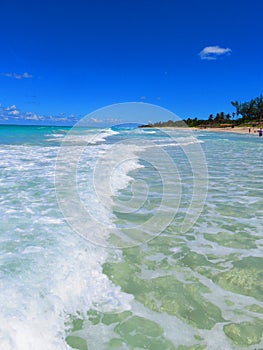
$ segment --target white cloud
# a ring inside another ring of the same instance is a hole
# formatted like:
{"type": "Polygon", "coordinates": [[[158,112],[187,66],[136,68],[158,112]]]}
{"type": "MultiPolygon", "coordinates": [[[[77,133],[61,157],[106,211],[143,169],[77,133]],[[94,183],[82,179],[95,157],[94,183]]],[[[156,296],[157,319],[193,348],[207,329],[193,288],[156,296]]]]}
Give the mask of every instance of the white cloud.
{"type": "Polygon", "coordinates": [[[206,46],[199,54],[200,58],[203,60],[215,60],[228,54],[232,54],[231,53],[232,50],[229,48],[224,48],[217,46],[206,46]]]}
{"type": "Polygon", "coordinates": [[[38,115],[34,113],[30,114],[32,113],[28,113],[26,117],[25,115],[25,119],[28,120],[33,120],[37,121],[40,120],[44,120],[45,118],[44,116],[38,115]]]}
{"type": "Polygon", "coordinates": [[[93,118],[93,117],[88,120],[92,123],[102,123],[105,121],[103,119],[95,118],[93,118]]]}
{"type": "Polygon", "coordinates": [[[111,124],[115,124],[119,123],[117,124],[124,122],[120,119],[114,118],[109,117],[103,118],[90,117],[92,118],[90,118],[84,121],[86,121],[89,125],[89,123],[92,124],[108,124],[106,125],[111,124]]]}
{"type": "Polygon", "coordinates": [[[57,121],[63,121],[61,122],[65,121],[68,121],[68,118],[66,117],[54,116],[50,116],[46,119],[51,120],[56,122],[57,121]]]}
{"type": "Polygon", "coordinates": [[[20,111],[15,104],[8,106],[0,106],[0,122],[10,121],[23,123],[23,120],[27,124],[38,124],[45,123],[51,125],[58,122],[65,124],[71,124],[75,122],[79,119],[76,115],[72,114],[66,115],[66,113],[62,112],[57,115],[52,115],[46,116],[48,115],[39,114],[35,112],[24,111],[20,111]]]}
{"type": "Polygon", "coordinates": [[[17,109],[16,105],[12,105],[10,106],[5,108],[5,111],[12,111],[17,110],[17,109]]]}
{"type": "Polygon", "coordinates": [[[18,80],[23,79],[33,78],[33,75],[32,75],[27,72],[25,72],[21,74],[16,73],[2,72],[4,73],[0,73],[1,77],[2,76],[18,79],[18,80]]]}
{"type": "Polygon", "coordinates": [[[19,110],[13,110],[9,112],[8,111],[8,115],[19,115],[20,114],[19,110]]]}
{"type": "Polygon", "coordinates": [[[32,75],[27,72],[26,72],[21,75],[17,75],[18,77],[18,79],[23,78],[28,79],[29,78],[33,78],[33,75],[32,75]]]}
{"type": "Polygon", "coordinates": [[[15,116],[20,115],[20,111],[17,109],[16,105],[12,105],[8,107],[7,106],[4,110],[4,113],[10,116],[15,116]]]}

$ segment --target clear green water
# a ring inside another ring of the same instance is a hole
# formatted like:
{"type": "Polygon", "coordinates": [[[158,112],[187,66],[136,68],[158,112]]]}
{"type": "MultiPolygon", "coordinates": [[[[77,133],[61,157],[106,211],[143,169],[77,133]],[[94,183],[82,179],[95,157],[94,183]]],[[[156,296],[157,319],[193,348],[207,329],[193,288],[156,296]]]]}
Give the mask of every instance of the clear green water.
{"type": "MultiPolygon", "coordinates": [[[[99,307],[88,310],[83,323],[73,322],[73,333],[67,337],[68,343],[79,349],[95,348],[95,341],[100,349],[263,349],[263,268],[262,245],[263,203],[262,192],[263,168],[261,158],[263,146],[258,139],[241,135],[209,134],[199,134],[198,139],[205,141],[202,145],[207,161],[209,176],[208,194],[202,213],[197,221],[187,233],[181,233],[181,225],[190,195],[185,187],[185,194],[178,212],[172,223],[157,237],[138,247],[123,249],[118,257],[114,257],[103,264],[103,271],[114,284],[121,287],[122,291],[134,297],[130,310],[122,312],[102,312],[99,307]],[[90,335],[100,330],[100,338],[89,342],[90,335]]],[[[150,177],[157,197],[158,187],[154,182],[154,176],[148,167],[131,174],[135,178],[150,177]]],[[[119,215],[119,223],[122,227],[129,224],[131,220],[139,223],[143,214],[137,213],[137,216],[119,215]]],[[[127,190],[122,192],[123,199],[127,199],[127,190]]]]}
{"type": "MultiPolygon", "coordinates": [[[[154,149],[146,148],[140,153],[138,162],[143,166],[129,170],[129,177],[147,184],[147,199],[143,203],[144,191],[136,193],[138,202],[143,202],[139,210],[128,212],[127,208],[132,205],[132,188],[129,183],[114,194],[110,218],[119,231],[109,229],[108,243],[124,248],[98,247],[75,234],[65,221],[57,206],[53,185],[47,174],[51,176],[58,149],[54,140],[51,147],[44,152],[41,146],[30,146],[31,154],[30,160],[25,157],[30,149],[2,147],[2,153],[9,166],[3,169],[1,207],[5,216],[1,229],[1,247],[2,257],[0,269],[2,296],[5,305],[1,317],[1,324],[5,326],[0,334],[0,343],[7,349],[27,349],[26,344],[32,344],[41,350],[41,336],[46,339],[49,349],[143,349],[158,350],[173,349],[180,350],[263,349],[263,188],[262,141],[253,135],[242,135],[198,132],[194,135],[199,141],[205,156],[209,179],[206,199],[199,217],[185,232],[182,228],[189,208],[193,192],[193,171],[185,154],[188,146],[183,149],[177,146],[167,137],[165,149],[177,166],[179,177],[166,177],[168,191],[171,195],[163,212],[175,209],[179,196],[180,202],[172,220],[164,230],[157,235],[151,236],[150,232],[140,232],[139,225],[155,215],[155,208],[161,203],[163,195],[162,178],[153,166],[145,161],[154,149]],[[129,248],[125,247],[126,232],[142,243],[129,248]],[[17,181],[22,163],[24,167],[23,181],[17,181]],[[32,342],[28,342],[21,336],[18,340],[18,334],[23,334],[32,342]],[[180,178],[180,192],[174,190],[180,178]],[[126,209],[121,212],[119,205],[120,201],[126,209]]],[[[109,136],[105,141],[92,145],[87,155],[90,168],[97,151],[106,152],[116,137],[118,141],[123,137],[131,139],[148,138],[163,142],[164,134],[131,134],[127,132],[109,136]]],[[[92,201],[91,194],[81,181],[86,169],[80,169],[80,191],[92,201]]],[[[182,137],[190,140],[192,135],[174,133],[172,137],[183,142],[182,137]]]]}

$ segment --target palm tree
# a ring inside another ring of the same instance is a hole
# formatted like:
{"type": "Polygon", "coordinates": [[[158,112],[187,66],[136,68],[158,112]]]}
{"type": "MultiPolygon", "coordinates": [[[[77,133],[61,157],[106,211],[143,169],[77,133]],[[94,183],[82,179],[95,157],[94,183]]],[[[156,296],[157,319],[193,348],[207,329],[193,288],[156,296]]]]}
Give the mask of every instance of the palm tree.
{"type": "Polygon", "coordinates": [[[208,120],[209,124],[212,124],[214,120],[213,115],[214,114],[210,114],[208,120]]]}

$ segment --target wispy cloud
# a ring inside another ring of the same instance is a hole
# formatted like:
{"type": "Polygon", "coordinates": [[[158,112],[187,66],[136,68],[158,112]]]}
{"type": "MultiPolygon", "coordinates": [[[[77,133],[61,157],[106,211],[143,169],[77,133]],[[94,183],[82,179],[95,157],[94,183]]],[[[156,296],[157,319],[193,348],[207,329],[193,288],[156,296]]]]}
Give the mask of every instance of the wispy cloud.
{"type": "Polygon", "coordinates": [[[1,73],[0,74],[0,75],[5,77],[18,79],[18,80],[22,79],[26,79],[33,78],[33,75],[32,75],[27,72],[25,72],[21,74],[15,73],[3,72],[1,73]]]}
{"type": "Polygon", "coordinates": [[[20,114],[19,110],[13,110],[9,112],[8,115],[19,115],[20,114]]]}
{"type": "Polygon", "coordinates": [[[2,110],[6,116],[16,116],[20,115],[20,111],[17,109],[16,105],[12,105],[8,107],[7,107],[2,110]]]}
{"type": "Polygon", "coordinates": [[[16,105],[12,105],[10,106],[5,108],[5,111],[12,111],[17,110],[17,109],[16,105]]]}
{"type": "Polygon", "coordinates": [[[41,115],[37,115],[36,113],[28,112],[23,115],[21,115],[22,118],[26,120],[39,121],[45,120],[45,117],[41,115]]]}
{"type": "Polygon", "coordinates": [[[79,118],[75,114],[71,114],[67,115],[64,111],[56,115],[47,115],[39,114],[35,112],[28,111],[24,112],[18,109],[15,104],[8,106],[2,106],[0,103],[0,125],[1,123],[36,124],[45,124],[49,125],[60,124],[71,125],[77,122],[79,118]]]}
{"type": "Polygon", "coordinates": [[[229,48],[224,48],[217,46],[206,46],[199,54],[200,58],[203,60],[216,60],[221,57],[231,54],[232,50],[229,48]]]}
{"type": "Polygon", "coordinates": [[[87,118],[87,122],[93,124],[114,124],[124,122],[120,119],[108,117],[104,118],[98,118],[92,117],[88,119],[87,118]]]}

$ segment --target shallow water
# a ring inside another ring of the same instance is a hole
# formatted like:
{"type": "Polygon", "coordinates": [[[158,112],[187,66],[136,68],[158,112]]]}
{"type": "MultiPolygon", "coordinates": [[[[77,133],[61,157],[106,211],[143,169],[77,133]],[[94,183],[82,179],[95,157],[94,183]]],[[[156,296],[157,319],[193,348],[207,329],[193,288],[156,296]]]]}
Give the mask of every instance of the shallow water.
{"type": "Polygon", "coordinates": [[[0,348],[16,350],[41,349],[213,349],[263,349],[263,260],[262,255],[263,237],[262,157],[263,141],[253,135],[245,135],[180,131],[137,130],[104,130],[94,129],[78,130],[66,136],[67,128],[0,126],[0,210],[1,214],[0,233],[0,302],[0,348]],[[78,171],[72,175],[72,163],[78,171]]]}

